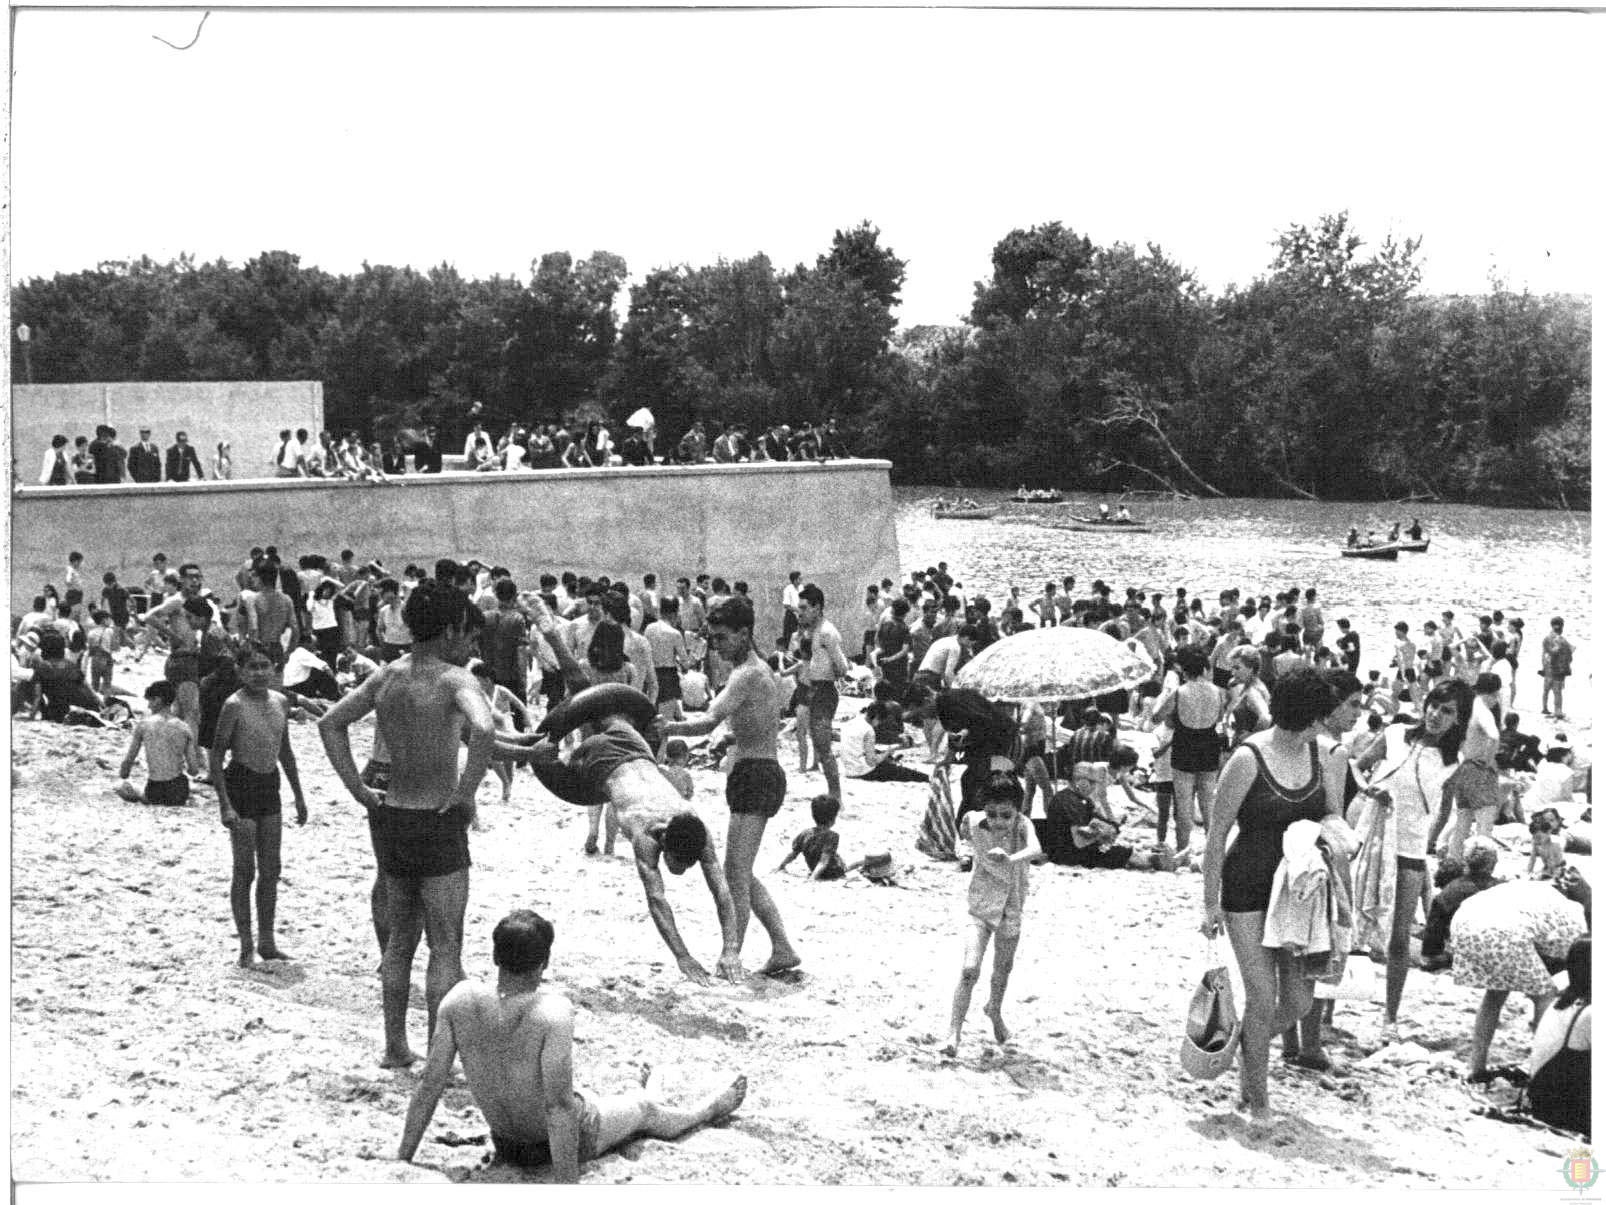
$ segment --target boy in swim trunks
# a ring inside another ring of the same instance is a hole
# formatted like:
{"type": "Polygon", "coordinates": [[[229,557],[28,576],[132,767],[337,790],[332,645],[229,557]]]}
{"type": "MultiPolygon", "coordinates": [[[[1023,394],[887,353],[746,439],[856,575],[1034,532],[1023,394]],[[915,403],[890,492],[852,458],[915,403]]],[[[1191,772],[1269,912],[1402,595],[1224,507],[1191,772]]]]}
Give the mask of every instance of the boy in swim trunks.
{"type": "Polygon", "coordinates": [[[970,924],[961,975],[954,995],[949,1040],[941,1049],[949,1058],[957,1054],[963,1025],[989,940],[996,936],[990,994],[984,1013],[992,1019],[995,1038],[1002,1045],[1010,1036],[1000,1011],[1019,940],[1027,885],[1027,863],[1042,856],[1033,826],[1022,813],[1023,791],[1013,773],[993,773],[978,795],[986,816],[978,822],[973,811],[965,816],[965,833],[974,850],[969,899],[970,924]]]}
{"type": "Polygon", "coordinates": [[[493,956],[499,972],[496,987],[469,980],[457,984],[444,1000],[423,1073],[408,1110],[397,1158],[411,1162],[460,1053],[469,1089],[489,1125],[497,1159],[523,1166],[552,1165],[554,1183],[578,1184],[580,1163],[596,1158],[639,1134],[670,1141],[694,1128],[727,1117],[744,1099],[747,1081],[741,1076],[691,1109],[673,1108],[660,1100],[661,1077],[648,1072],[639,1091],[589,1098],[573,1090],[573,1006],[559,990],[542,983],[554,935],[553,926],[533,911],[517,910],[502,919],[493,932],[493,956]]]}
{"type": "Polygon", "coordinates": [[[163,679],[148,685],[145,694],[150,713],[135,726],[119,774],[126,791],[119,789],[119,794],[130,800],[157,805],[181,806],[188,802],[190,784],[184,768],[196,762],[194,737],[187,723],[171,714],[171,709],[177,694],[175,685],[163,679]],[[145,751],[149,773],[143,793],[136,790],[127,782],[142,746],[145,751]]]}
{"type": "Polygon", "coordinates": [[[754,873],[755,860],[768,821],[778,814],[785,796],[786,778],[777,757],[779,702],[776,679],[754,648],[752,604],[744,595],[733,595],[714,604],[707,614],[707,630],[710,647],[733,666],[731,674],[704,717],[664,724],[665,733],[672,736],[705,735],[725,721],[735,741],[735,760],[727,777],[727,801],[730,813],[724,869],[736,912],[738,950],[751,917],[756,916],[772,942],[772,954],[760,972],[769,975],[796,967],[801,960],[791,946],[773,898],[754,873]]]}
{"type": "Polygon", "coordinates": [[[265,960],[289,960],[278,948],[274,933],[282,833],[279,790],[279,766],[292,787],[298,825],[305,825],[308,814],[288,733],[288,701],[283,694],[268,688],[276,665],[267,650],[256,642],[247,642],[236,657],[242,686],[223,703],[211,754],[221,822],[230,834],[233,862],[230,901],[240,946],[239,966],[252,967],[259,956],[265,960]],[[254,878],[259,940],[253,948],[251,904],[254,878]]]}
{"type": "Polygon", "coordinates": [[[468,828],[475,816],[475,792],[489,765],[495,732],[490,703],[466,668],[482,618],[464,592],[445,582],[426,579],[411,592],[402,615],[413,642],[409,653],[382,667],[320,720],[320,734],[332,767],[353,797],[365,808],[383,887],[377,892],[386,917],[381,977],[386,1046],[381,1066],[400,1067],[417,1060],[407,1041],[406,1022],[412,963],[421,937],[427,936],[430,947],[425,993],[430,1032],[434,1031],[438,1008],[451,986],[463,978],[461,951],[469,882],[468,828]],[[381,797],[359,774],[350,748],[349,725],[372,710],[376,716],[376,761],[381,737],[390,758],[389,790],[381,797]],[[467,732],[468,755],[459,769],[460,736],[467,732]]]}

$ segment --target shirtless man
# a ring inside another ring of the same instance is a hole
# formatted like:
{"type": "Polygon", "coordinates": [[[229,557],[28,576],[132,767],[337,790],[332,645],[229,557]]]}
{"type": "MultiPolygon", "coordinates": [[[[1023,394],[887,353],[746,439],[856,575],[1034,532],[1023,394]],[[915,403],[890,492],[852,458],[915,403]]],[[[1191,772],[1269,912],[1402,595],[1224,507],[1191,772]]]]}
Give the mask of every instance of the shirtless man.
{"type": "Polygon", "coordinates": [[[799,651],[807,641],[808,653],[799,679],[808,685],[806,715],[799,715],[799,723],[807,723],[817,759],[826,779],[827,793],[840,802],[842,797],[838,764],[832,749],[832,728],[839,699],[837,681],[848,672],[848,663],[837,627],[825,618],[825,595],[818,585],[810,582],[799,591],[799,651]]]}
{"type": "Polygon", "coordinates": [[[542,983],[554,936],[553,925],[532,911],[518,909],[502,919],[493,931],[493,957],[499,973],[495,988],[472,980],[457,984],[445,999],[423,1072],[409,1107],[397,1158],[412,1161],[459,1054],[473,1099],[487,1120],[498,1160],[529,1167],[552,1164],[554,1183],[578,1184],[580,1162],[596,1158],[639,1134],[670,1141],[696,1127],[729,1116],[745,1099],[746,1077],[738,1076],[729,1086],[690,1109],[675,1109],[659,1100],[659,1076],[647,1073],[641,1090],[588,1100],[573,1088],[573,1006],[560,991],[542,983]]]}
{"type": "Polygon", "coordinates": [[[433,1035],[440,1001],[463,976],[461,955],[470,866],[467,829],[473,820],[475,792],[489,765],[496,728],[487,698],[466,668],[482,616],[460,589],[435,581],[424,581],[410,595],[403,615],[414,640],[409,653],[373,674],[325,715],[318,726],[331,765],[352,796],[365,808],[383,887],[377,894],[388,924],[381,967],[385,1044],[382,1067],[404,1067],[417,1059],[407,1041],[406,1018],[412,962],[422,934],[431,947],[425,985],[429,1031],[433,1035]],[[376,744],[381,737],[390,758],[389,790],[381,796],[361,779],[350,748],[349,726],[372,710],[376,716],[376,744]],[[468,732],[468,757],[459,771],[458,749],[462,733],[468,732]]]}
{"type": "Polygon", "coordinates": [[[230,834],[233,862],[230,901],[240,946],[239,966],[252,967],[258,959],[285,960],[289,957],[277,948],[274,932],[282,834],[279,791],[279,765],[291,785],[299,825],[305,825],[308,814],[288,733],[288,701],[283,694],[269,689],[274,662],[263,647],[248,642],[237,657],[242,686],[223,703],[212,749],[213,782],[219,799],[221,823],[230,834]],[[254,878],[259,940],[253,948],[251,905],[254,878]]]}
{"type": "MultiPolygon", "coordinates": [[[[546,735],[506,734],[496,741],[496,756],[530,764],[543,784],[566,801],[582,805],[611,804],[618,824],[630,844],[653,922],[682,972],[700,986],[710,984],[710,975],[689,952],[678,931],[659,868],[660,861],[677,877],[698,864],[715,903],[722,934],[722,950],[715,972],[732,982],[741,975],[740,952],[741,937],[731,893],[704,823],[682,798],[656,763],[652,749],[623,713],[599,716],[590,735],[577,746],[566,765],[558,760],[558,744],[546,735]]],[[[549,613],[537,623],[552,621],[549,613]]]]}
{"type": "Polygon", "coordinates": [[[739,594],[712,606],[707,617],[708,644],[734,667],[729,678],[704,717],[664,724],[666,736],[704,736],[725,721],[736,743],[735,760],[727,778],[727,801],[730,813],[724,868],[735,908],[739,950],[751,916],[756,915],[772,942],[772,954],[760,972],[769,975],[797,966],[801,960],[789,943],[775,901],[754,874],[755,859],[768,821],[780,812],[787,780],[777,756],[779,703],[776,679],[754,648],[752,604],[739,594]]]}

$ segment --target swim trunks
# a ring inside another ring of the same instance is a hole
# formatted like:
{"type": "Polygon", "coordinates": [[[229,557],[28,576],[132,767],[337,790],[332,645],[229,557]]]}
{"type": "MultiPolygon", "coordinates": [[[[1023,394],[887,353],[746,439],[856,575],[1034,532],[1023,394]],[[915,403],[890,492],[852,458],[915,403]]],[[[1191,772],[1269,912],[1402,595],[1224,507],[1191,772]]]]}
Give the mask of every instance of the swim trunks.
{"type": "Polygon", "coordinates": [[[147,781],[144,792],[145,802],[150,805],[167,806],[184,806],[188,801],[190,784],[188,778],[182,774],[172,779],[157,781],[147,781]]]}
{"type": "Polygon", "coordinates": [[[833,680],[811,682],[808,704],[812,724],[829,723],[835,718],[840,695],[833,680]]]}
{"type": "MultiPolygon", "coordinates": [[[[551,1152],[548,1139],[529,1141],[510,1138],[492,1131],[492,1142],[498,1159],[517,1166],[531,1168],[551,1164],[551,1152]]],[[[597,1107],[580,1092],[574,1091],[574,1096],[579,1116],[578,1131],[578,1160],[582,1163],[595,1159],[598,1153],[597,1146],[601,1123],[601,1115],[597,1107]]]]}
{"type": "Polygon", "coordinates": [[[276,817],[280,814],[279,775],[277,767],[269,773],[259,773],[251,770],[242,763],[235,760],[224,770],[224,779],[231,807],[240,818],[248,820],[276,817]]]}
{"type": "Polygon", "coordinates": [[[766,758],[744,758],[735,763],[728,774],[726,796],[731,815],[759,815],[770,819],[778,814],[784,800],[786,776],[778,761],[766,758]]]}
{"type": "Polygon", "coordinates": [[[405,879],[427,879],[466,870],[471,864],[467,835],[467,816],[461,808],[454,808],[444,813],[428,810],[380,806],[369,811],[368,819],[373,847],[380,870],[387,876],[405,879]]]}
{"type": "Polygon", "coordinates": [[[682,697],[679,672],[675,666],[655,668],[658,688],[656,701],[660,704],[680,700],[682,697]]]}
{"type": "Polygon", "coordinates": [[[596,804],[608,802],[606,782],[618,767],[630,761],[643,760],[656,764],[656,759],[643,737],[633,729],[609,728],[581,742],[570,759],[569,765],[585,786],[586,799],[569,801],[596,804]]]}

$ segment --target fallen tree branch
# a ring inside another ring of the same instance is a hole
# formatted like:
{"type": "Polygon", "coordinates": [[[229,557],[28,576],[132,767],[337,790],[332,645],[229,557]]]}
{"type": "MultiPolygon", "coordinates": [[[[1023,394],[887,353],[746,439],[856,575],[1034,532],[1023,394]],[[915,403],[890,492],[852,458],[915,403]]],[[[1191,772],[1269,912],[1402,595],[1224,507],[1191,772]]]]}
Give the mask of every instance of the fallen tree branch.
{"type": "Polygon", "coordinates": [[[1118,468],[1128,469],[1145,475],[1162,485],[1168,493],[1177,496],[1184,496],[1170,479],[1140,464],[1115,457],[1107,457],[1093,468],[1094,475],[1102,475],[1118,468]]]}
{"type": "MultiPolygon", "coordinates": [[[[1157,410],[1130,394],[1116,397],[1109,415],[1089,420],[1096,426],[1125,426],[1136,425],[1146,428],[1155,438],[1169,457],[1191,481],[1207,493],[1216,497],[1226,497],[1223,493],[1199,475],[1178,451],[1161,426],[1157,410]]],[[[1141,470],[1160,480],[1164,480],[1148,470],[1141,470]]]]}

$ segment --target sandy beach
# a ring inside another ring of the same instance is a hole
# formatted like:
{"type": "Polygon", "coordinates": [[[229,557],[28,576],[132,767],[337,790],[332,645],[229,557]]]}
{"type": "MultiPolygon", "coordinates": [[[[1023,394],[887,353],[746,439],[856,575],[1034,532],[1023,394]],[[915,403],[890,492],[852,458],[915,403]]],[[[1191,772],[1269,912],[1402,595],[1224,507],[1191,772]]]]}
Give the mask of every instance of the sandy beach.
{"type": "MultiPolygon", "coordinates": [[[[1340,1004],[1333,1052],[1349,1064],[1343,1076],[1286,1070],[1275,1057],[1270,1094],[1283,1119],[1273,1134],[1255,1137],[1233,1109],[1237,1075],[1195,1084],[1177,1065],[1181,1017],[1203,963],[1198,874],[1037,868],[1006,1014],[1014,1036],[995,1044],[977,1003],[958,1059],[937,1053],[962,950],[965,875],[913,848],[927,793],[922,785],[850,783],[839,827],[846,858],[887,850],[900,868],[898,887],[773,875],[823,781],[791,763],[787,805],[769,829],[758,861],[805,962],[795,976],[697,988],[680,976],[651,926],[634,869],[626,859],[584,856],[585,811],[556,800],[521,772],[507,806],[493,778],[482,785],[464,958],[468,975],[491,979],[490,928],[512,907],[535,907],[557,925],[551,976],[576,1002],[576,1086],[599,1093],[634,1085],[644,1064],[668,1065],[685,1092],[742,1071],[751,1089],[734,1118],[676,1141],[639,1140],[584,1167],[583,1182],[1147,1186],[1532,1188],[1552,1185],[1571,1139],[1474,1115],[1477,1105],[1509,1102],[1515,1090],[1461,1082],[1478,994],[1441,974],[1412,973],[1402,1016],[1403,1044],[1373,1054],[1380,1003],[1340,1004]]],[[[489,1165],[488,1129],[460,1081],[448,1091],[412,1167],[393,1159],[416,1070],[381,1070],[378,955],[366,904],[374,864],[361,812],[328,769],[312,722],[291,725],[312,819],[286,831],[278,931],[294,960],[261,972],[237,969],[227,901],[228,845],[209,789],[176,811],[125,803],[112,794],[125,734],[18,720],[12,728],[13,998],[12,1002],[13,1176],[20,1181],[542,1182],[548,1174],[489,1165]]],[[[717,921],[700,880],[670,879],[670,898],[692,951],[711,967],[718,950],[717,921]]],[[[1526,1002],[1509,1004],[1491,1061],[1527,1058],[1526,1002]]],[[[722,841],[726,817],[721,774],[698,768],[696,804],[722,841]]],[[[423,950],[415,967],[411,1040],[424,1050],[423,950]]],[[[1527,833],[1512,827],[1501,873],[1521,872],[1527,833]]],[[[743,956],[752,968],[769,953],[755,924],[743,956]]],[[[126,687],[141,688],[152,665],[119,669],[126,687]]],[[[372,730],[356,730],[359,759],[372,730]]]]}

